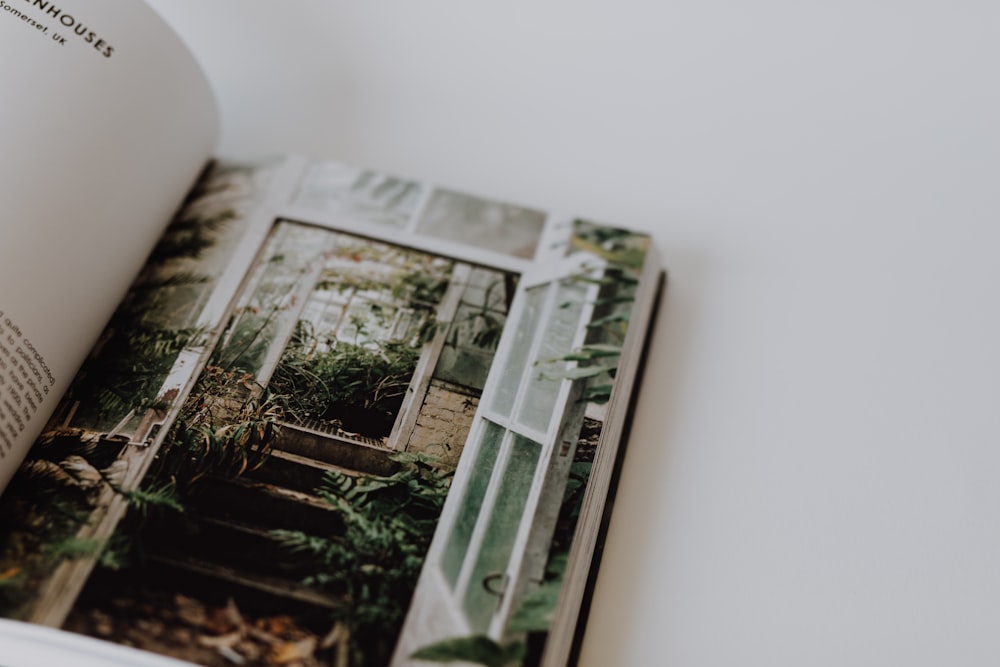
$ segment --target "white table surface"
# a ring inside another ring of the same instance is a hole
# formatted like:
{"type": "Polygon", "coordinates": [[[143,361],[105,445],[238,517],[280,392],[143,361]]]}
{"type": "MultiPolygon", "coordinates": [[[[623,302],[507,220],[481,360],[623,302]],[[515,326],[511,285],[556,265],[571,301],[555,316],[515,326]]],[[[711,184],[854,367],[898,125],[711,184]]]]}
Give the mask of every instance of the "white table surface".
{"type": "Polygon", "coordinates": [[[280,2],[256,0],[150,0],[191,45],[217,89],[225,128],[219,152],[229,158],[291,152],[330,156],[509,200],[566,211],[652,231],[670,272],[580,664],[587,666],[971,666],[1000,664],[1000,308],[1000,186],[999,4],[995,2],[678,0],[673,2],[280,2]]]}

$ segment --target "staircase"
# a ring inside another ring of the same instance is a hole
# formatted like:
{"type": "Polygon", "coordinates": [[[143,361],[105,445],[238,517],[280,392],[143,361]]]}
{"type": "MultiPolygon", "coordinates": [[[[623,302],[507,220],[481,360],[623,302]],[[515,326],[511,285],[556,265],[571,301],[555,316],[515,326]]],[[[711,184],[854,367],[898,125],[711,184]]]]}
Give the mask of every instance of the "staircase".
{"type": "Polygon", "coordinates": [[[314,492],[329,470],[353,476],[383,476],[392,474],[398,467],[385,448],[300,425],[284,425],[273,452],[260,468],[235,480],[205,479],[187,511],[144,531],[142,567],[131,567],[119,573],[104,571],[96,575],[81,598],[84,607],[88,597],[103,597],[105,604],[114,591],[155,589],[164,593],[181,592],[210,604],[223,604],[231,598],[241,611],[271,615],[287,614],[305,619],[314,618],[317,632],[328,630],[332,612],[344,605],[339,598],[302,585],[303,578],[316,574],[317,565],[308,557],[282,545],[274,530],[298,531],[311,535],[328,537],[344,530],[340,516],[314,492]]]}

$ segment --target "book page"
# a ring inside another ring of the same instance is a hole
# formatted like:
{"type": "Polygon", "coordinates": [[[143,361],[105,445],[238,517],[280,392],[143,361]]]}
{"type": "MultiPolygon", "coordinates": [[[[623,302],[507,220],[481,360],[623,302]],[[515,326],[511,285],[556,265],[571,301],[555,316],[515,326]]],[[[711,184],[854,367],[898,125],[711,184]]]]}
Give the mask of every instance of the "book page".
{"type": "Polygon", "coordinates": [[[213,148],[218,130],[213,98],[197,65],[175,35],[145,3],[108,0],[1,0],[0,9],[0,90],[4,91],[0,112],[0,489],[6,483],[64,390],[213,148]]]}

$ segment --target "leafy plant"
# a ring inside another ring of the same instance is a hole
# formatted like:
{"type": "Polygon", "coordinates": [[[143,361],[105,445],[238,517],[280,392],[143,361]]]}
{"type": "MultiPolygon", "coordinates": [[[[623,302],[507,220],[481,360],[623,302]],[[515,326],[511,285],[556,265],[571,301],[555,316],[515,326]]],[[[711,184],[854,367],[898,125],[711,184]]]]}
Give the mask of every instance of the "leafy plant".
{"type": "MultiPolygon", "coordinates": [[[[157,466],[151,478],[159,483],[169,481],[183,493],[207,474],[236,477],[262,466],[280,432],[280,421],[284,414],[284,401],[279,395],[255,385],[251,376],[223,370],[217,367],[207,367],[195,388],[184,404],[165,441],[163,451],[157,456],[157,466]]],[[[137,496],[135,500],[148,503],[150,498],[137,496]]]]}
{"type": "Polygon", "coordinates": [[[118,326],[109,331],[99,353],[86,361],[73,387],[73,395],[86,397],[78,418],[91,425],[109,427],[120,420],[131,410],[143,410],[157,405],[157,394],[180,352],[197,334],[199,330],[192,328],[174,329],[145,324],[130,319],[134,316],[123,312],[112,322],[118,326]]]}
{"type": "Polygon", "coordinates": [[[0,500],[0,614],[17,618],[23,616],[38,587],[59,561],[66,558],[81,558],[95,555],[100,546],[91,541],[81,541],[76,536],[92,509],[93,492],[104,488],[107,483],[106,473],[96,466],[111,466],[119,448],[111,444],[100,445],[93,441],[83,441],[79,429],[45,433],[31,452],[30,457],[14,476],[0,500]]]}
{"type": "Polygon", "coordinates": [[[637,273],[643,266],[649,238],[626,230],[577,221],[575,232],[571,240],[572,247],[600,258],[606,263],[597,276],[592,269],[586,269],[570,280],[598,285],[598,294],[591,319],[586,325],[588,332],[586,344],[559,358],[536,362],[538,366],[550,365],[554,362],[574,362],[573,366],[542,370],[541,379],[558,380],[588,380],[580,400],[597,404],[606,403],[610,398],[622,348],[630,321],[638,282],[637,273]]]}
{"type": "Polygon", "coordinates": [[[419,358],[419,350],[405,344],[381,342],[373,349],[339,342],[332,348],[318,353],[315,339],[305,326],[299,326],[297,340],[286,350],[277,367],[269,385],[272,390],[288,397],[288,406],[292,415],[302,418],[336,419],[360,410],[366,410],[391,422],[399,408],[419,358]]]}
{"type": "Polygon", "coordinates": [[[571,241],[572,247],[595,255],[620,268],[639,269],[643,266],[648,248],[649,238],[625,229],[590,223],[578,220],[571,241]]]}
{"type": "Polygon", "coordinates": [[[394,297],[401,299],[406,299],[416,306],[434,307],[442,300],[449,284],[446,271],[436,275],[427,272],[424,266],[420,270],[409,271],[399,278],[392,287],[391,292],[394,297]]]}
{"type": "Polygon", "coordinates": [[[181,513],[186,511],[177,493],[176,487],[171,483],[162,482],[145,488],[139,488],[129,491],[121,491],[129,502],[131,508],[141,516],[145,517],[157,510],[161,509],[181,513]]]}
{"type": "Polygon", "coordinates": [[[298,531],[278,530],[272,534],[291,551],[312,556],[316,571],[304,583],[342,597],[346,605],[337,618],[349,628],[352,640],[351,659],[354,665],[382,664],[388,662],[395,638],[401,626],[450,484],[451,473],[440,470],[434,458],[421,454],[402,453],[391,456],[404,467],[390,477],[355,477],[339,472],[329,472],[317,493],[343,518],[343,533],[331,535],[311,535],[298,531]]]}
{"type": "Polygon", "coordinates": [[[444,663],[466,662],[484,665],[488,667],[508,667],[521,664],[524,658],[525,646],[523,642],[514,642],[505,646],[484,635],[473,635],[475,636],[450,638],[425,646],[411,654],[412,659],[444,663]]]}

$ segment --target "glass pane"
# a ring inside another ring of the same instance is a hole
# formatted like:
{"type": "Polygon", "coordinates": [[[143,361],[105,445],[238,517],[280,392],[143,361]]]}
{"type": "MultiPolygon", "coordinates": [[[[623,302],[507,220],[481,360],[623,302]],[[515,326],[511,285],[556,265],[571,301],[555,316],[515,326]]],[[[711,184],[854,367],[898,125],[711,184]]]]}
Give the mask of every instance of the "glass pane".
{"type": "Polygon", "coordinates": [[[538,355],[535,369],[529,374],[525,397],[516,421],[543,432],[547,430],[554,410],[558,392],[567,363],[563,358],[572,351],[573,343],[580,329],[580,320],[587,292],[587,285],[577,282],[570,282],[559,286],[555,306],[546,325],[538,355]]]}
{"type": "Polygon", "coordinates": [[[538,319],[546,292],[545,285],[527,289],[514,335],[513,345],[503,366],[502,375],[495,389],[491,407],[496,412],[506,415],[510,415],[538,324],[538,319]]]}
{"type": "Polygon", "coordinates": [[[505,430],[495,424],[487,421],[472,471],[462,496],[459,510],[449,534],[442,559],[441,566],[446,579],[454,588],[473,532],[492,473],[505,430]]]}
{"type": "Polygon", "coordinates": [[[416,207],[422,188],[418,183],[375,172],[367,171],[334,162],[316,162],[309,166],[293,204],[332,214],[339,214],[351,220],[403,229],[416,207]]]}
{"type": "Polygon", "coordinates": [[[265,260],[257,266],[252,283],[255,287],[244,294],[233,313],[232,322],[215,354],[214,364],[256,374],[260,369],[272,346],[284,344],[283,334],[291,331],[300,315],[296,297],[309,277],[309,265],[324,253],[330,245],[330,233],[325,230],[281,222],[275,229],[265,251],[265,260]]]}
{"type": "Polygon", "coordinates": [[[459,305],[446,336],[446,340],[434,373],[435,377],[459,385],[482,391],[502,332],[507,320],[508,299],[515,286],[513,277],[497,271],[474,267],[466,280],[459,305]]]}
{"type": "Polygon", "coordinates": [[[339,341],[353,345],[373,348],[377,346],[378,341],[391,340],[389,329],[394,319],[396,309],[386,305],[379,294],[367,290],[358,293],[351,301],[346,310],[345,316],[339,326],[336,337],[339,341]]]}
{"type": "Polygon", "coordinates": [[[504,470],[501,485],[491,514],[466,593],[463,606],[472,632],[485,632],[502,599],[499,593],[504,583],[504,576],[513,548],[531,486],[541,447],[538,443],[516,435],[504,470]]]}
{"type": "Polygon", "coordinates": [[[444,190],[435,190],[419,222],[417,230],[420,234],[467,244],[519,257],[531,259],[534,255],[545,223],[544,212],[444,190]]]}

